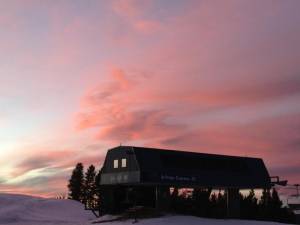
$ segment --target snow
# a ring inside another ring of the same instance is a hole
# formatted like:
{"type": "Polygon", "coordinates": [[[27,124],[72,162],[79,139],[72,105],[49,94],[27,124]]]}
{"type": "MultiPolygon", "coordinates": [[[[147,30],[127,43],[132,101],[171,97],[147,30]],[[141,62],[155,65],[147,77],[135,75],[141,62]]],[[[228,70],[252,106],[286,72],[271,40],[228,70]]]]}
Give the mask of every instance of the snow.
{"type": "Polygon", "coordinates": [[[64,200],[50,199],[28,196],[12,194],[0,194],[0,224],[3,225],[68,225],[81,225],[94,218],[93,214],[89,211],[84,210],[82,204],[78,202],[70,200],[64,200]]]}
{"type": "Polygon", "coordinates": [[[300,204],[300,197],[289,197],[287,201],[289,205],[290,204],[300,204]]]}
{"type": "MultiPolygon", "coordinates": [[[[282,223],[271,222],[255,221],[239,220],[235,220],[227,219],[229,220],[219,219],[214,219],[202,218],[190,216],[174,216],[170,215],[164,217],[149,219],[138,220],[138,225],[201,225],[254,225],[285,225],[282,223]]],[[[126,221],[119,221],[107,223],[101,223],[99,224],[108,225],[131,225],[133,224],[133,220],[128,220],[126,221]]]]}
{"type": "MultiPolygon", "coordinates": [[[[90,211],[86,211],[80,203],[70,200],[64,200],[50,199],[28,196],[12,194],[0,194],[0,225],[91,225],[93,221],[98,221],[90,211]]],[[[284,225],[280,223],[255,221],[237,220],[222,220],[201,218],[190,216],[167,215],[163,217],[157,218],[139,220],[137,224],[142,225],[200,225],[198,224],[205,225],[284,225]]],[[[129,220],[125,221],[120,221],[101,223],[105,225],[131,225],[134,220],[129,220]]],[[[113,216],[108,215],[101,218],[100,220],[106,220],[116,218],[113,216]]]]}

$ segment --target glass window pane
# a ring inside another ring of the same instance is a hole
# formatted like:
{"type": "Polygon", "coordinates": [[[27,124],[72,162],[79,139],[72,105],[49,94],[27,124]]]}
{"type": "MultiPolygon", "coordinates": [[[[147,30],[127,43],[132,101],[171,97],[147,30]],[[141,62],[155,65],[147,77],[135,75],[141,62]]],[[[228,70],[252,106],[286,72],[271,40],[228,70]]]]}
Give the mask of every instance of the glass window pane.
{"type": "Polygon", "coordinates": [[[118,160],[114,160],[114,168],[118,168],[118,160]]]}
{"type": "Polygon", "coordinates": [[[123,158],[122,161],[122,167],[126,167],[127,166],[127,162],[126,158],[123,158]]]}

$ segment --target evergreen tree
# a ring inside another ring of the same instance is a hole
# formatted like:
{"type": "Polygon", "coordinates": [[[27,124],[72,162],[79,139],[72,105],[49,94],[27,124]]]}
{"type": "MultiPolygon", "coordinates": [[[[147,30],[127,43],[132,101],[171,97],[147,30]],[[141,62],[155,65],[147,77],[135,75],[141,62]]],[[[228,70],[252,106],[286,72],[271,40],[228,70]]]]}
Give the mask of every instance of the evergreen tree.
{"type": "Polygon", "coordinates": [[[83,183],[84,181],[83,170],[84,169],[82,163],[78,163],[72,172],[71,178],[70,178],[68,186],[69,192],[69,198],[75,200],[83,202],[83,183]]]}
{"type": "Polygon", "coordinates": [[[251,189],[246,197],[243,198],[241,205],[241,214],[242,218],[250,219],[254,219],[257,218],[258,210],[257,202],[257,198],[255,197],[255,193],[253,189],[251,189]]]}
{"type": "Polygon", "coordinates": [[[95,187],[96,187],[95,191],[96,191],[95,193],[96,205],[95,207],[99,209],[100,209],[100,205],[102,201],[103,202],[104,201],[100,198],[102,197],[101,194],[100,181],[101,183],[101,171],[100,169],[95,178],[95,187]]]}
{"type": "Polygon", "coordinates": [[[255,196],[255,193],[253,189],[252,188],[249,192],[248,196],[245,198],[251,203],[257,202],[257,200],[255,196]]]}
{"type": "Polygon", "coordinates": [[[266,207],[269,203],[271,199],[271,197],[270,190],[268,189],[264,189],[262,193],[261,199],[260,201],[260,205],[264,207],[266,207]]]}
{"type": "Polygon", "coordinates": [[[282,205],[282,202],[279,197],[278,193],[274,187],[272,190],[271,198],[271,202],[270,203],[271,207],[275,210],[281,209],[282,205]]]}
{"type": "Polygon", "coordinates": [[[210,209],[209,216],[215,218],[219,217],[218,216],[218,209],[217,200],[217,196],[215,192],[213,192],[210,198],[210,209]]]}
{"type": "Polygon", "coordinates": [[[170,196],[170,206],[171,210],[176,211],[174,212],[178,212],[179,206],[179,191],[177,187],[174,187],[173,191],[170,196]]]}
{"type": "Polygon", "coordinates": [[[220,218],[224,218],[226,215],[227,203],[227,199],[226,201],[227,195],[225,191],[223,195],[221,192],[221,191],[220,189],[217,197],[217,217],[220,218]]]}
{"type": "Polygon", "coordinates": [[[196,215],[201,216],[207,216],[208,214],[209,205],[210,201],[209,198],[212,190],[211,188],[205,189],[207,188],[194,188],[192,197],[194,204],[192,204],[196,207],[195,210],[196,215]]]}
{"type": "Polygon", "coordinates": [[[271,197],[270,201],[269,206],[271,213],[276,221],[280,221],[282,218],[282,211],[283,213],[282,205],[282,201],[281,201],[277,192],[275,188],[272,189],[271,197]]]}
{"type": "Polygon", "coordinates": [[[96,185],[95,181],[96,173],[94,165],[90,165],[86,173],[85,172],[84,187],[84,201],[83,201],[86,207],[90,208],[94,208],[95,202],[96,189],[96,185]]]}
{"type": "Polygon", "coordinates": [[[177,198],[179,194],[178,188],[176,187],[175,186],[172,193],[171,194],[172,199],[173,198],[177,198]]]}
{"type": "Polygon", "coordinates": [[[272,217],[270,208],[269,203],[270,205],[271,198],[270,189],[264,189],[262,193],[262,195],[259,203],[260,215],[261,219],[267,220],[271,218],[272,217]]]}

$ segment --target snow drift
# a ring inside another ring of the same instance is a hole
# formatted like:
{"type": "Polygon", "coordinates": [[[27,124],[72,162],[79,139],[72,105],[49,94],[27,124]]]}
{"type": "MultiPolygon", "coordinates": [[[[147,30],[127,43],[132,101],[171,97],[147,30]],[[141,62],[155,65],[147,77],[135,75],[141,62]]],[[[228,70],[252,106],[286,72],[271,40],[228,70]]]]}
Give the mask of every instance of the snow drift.
{"type": "Polygon", "coordinates": [[[12,194],[0,194],[0,224],[2,225],[6,224],[13,225],[50,225],[54,224],[59,225],[65,225],[69,224],[76,225],[82,225],[90,220],[95,218],[90,211],[85,211],[80,203],[70,200],[66,200],[48,199],[29,196],[20,195],[12,194]]]}

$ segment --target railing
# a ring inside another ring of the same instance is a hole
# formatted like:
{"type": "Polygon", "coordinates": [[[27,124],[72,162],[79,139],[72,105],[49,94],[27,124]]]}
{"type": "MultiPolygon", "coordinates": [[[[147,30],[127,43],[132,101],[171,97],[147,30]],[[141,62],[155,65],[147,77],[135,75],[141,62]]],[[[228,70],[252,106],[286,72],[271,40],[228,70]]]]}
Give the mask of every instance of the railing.
{"type": "Polygon", "coordinates": [[[288,181],[286,180],[280,180],[279,176],[272,176],[270,177],[271,181],[271,185],[273,186],[275,185],[286,186],[288,181]]]}

